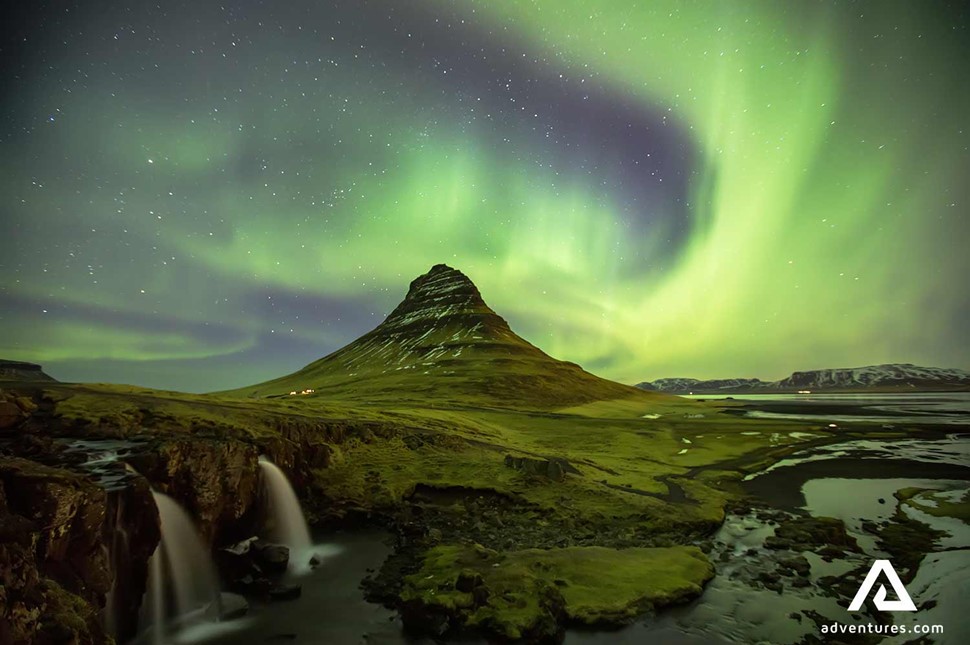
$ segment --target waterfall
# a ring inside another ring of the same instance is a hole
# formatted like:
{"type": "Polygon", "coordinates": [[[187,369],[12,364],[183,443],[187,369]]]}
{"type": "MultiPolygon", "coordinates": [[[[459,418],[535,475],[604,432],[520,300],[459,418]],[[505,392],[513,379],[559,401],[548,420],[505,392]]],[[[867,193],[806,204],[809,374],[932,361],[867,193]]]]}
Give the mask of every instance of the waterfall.
{"type": "Polygon", "coordinates": [[[106,603],[104,609],[104,623],[109,634],[119,641],[123,630],[118,613],[118,595],[124,593],[125,576],[129,575],[129,544],[127,531],[124,522],[124,499],[116,492],[108,492],[108,509],[114,508],[111,529],[111,541],[108,550],[108,557],[114,574],[111,586],[106,596],[106,603]]]}
{"type": "Polygon", "coordinates": [[[162,568],[163,548],[161,542],[151,557],[150,561],[149,582],[149,591],[151,599],[151,645],[163,645],[165,641],[165,607],[163,566],[162,568]]]}
{"type": "Polygon", "coordinates": [[[268,539],[276,543],[288,546],[290,550],[290,567],[301,571],[306,567],[311,556],[312,544],[308,527],[299,502],[293,489],[284,473],[265,457],[260,457],[259,461],[266,500],[266,511],[268,527],[268,539]]]}
{"type": "MultiPolygon", "coordinates": [[[[157,645],[165,642],[165,633],[169,623],[182,624],[191,616],[203,616],[205,608],[213,604],[218,609],[221,604],[220,590],[212,561],[189,516],[175,501],[166,495],[152,491],[159,512],[161,528],[161,542],[152,557],[151,568],[151,602],[152,642],[157,645]],[[167,606],[170,599],[173,606],[167,606]]],[[[215,617],[221,613],[216,610],[215,617]]]]}

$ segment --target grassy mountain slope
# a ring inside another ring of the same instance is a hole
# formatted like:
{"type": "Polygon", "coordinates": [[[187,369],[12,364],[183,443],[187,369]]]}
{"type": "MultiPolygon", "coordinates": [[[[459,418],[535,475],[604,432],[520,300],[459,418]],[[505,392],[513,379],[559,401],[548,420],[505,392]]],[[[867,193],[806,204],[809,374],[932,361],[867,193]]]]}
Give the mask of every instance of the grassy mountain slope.
{"type": "Polygon", "coordinates": [[[345,347],[289,375],[235,391],[229,394],[256,397],[278,396],[313,388],[312,396],[377,403],[433,401],[437,405],[483,405],[509,408],[546,409],[578,405],[599,400],[632,399],[646,403],[668,399],[594,376],[573,363],[555,360],[514,333],[507,322],[486,305],[474,284],[460,272],[445,265],[438,265],[412,282],[407,296],[381,325],[345,347]]]}

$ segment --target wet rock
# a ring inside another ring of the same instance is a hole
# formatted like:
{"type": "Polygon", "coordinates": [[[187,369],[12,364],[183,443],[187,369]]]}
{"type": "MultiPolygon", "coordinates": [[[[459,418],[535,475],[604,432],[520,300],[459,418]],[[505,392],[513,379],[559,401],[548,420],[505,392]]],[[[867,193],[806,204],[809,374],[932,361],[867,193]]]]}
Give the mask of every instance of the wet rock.
{"type": "Polygon", "coordinates": [[[401,618],[405,630],[412,634],[424,636],[440,637],[447,633],[450,627],[448,614],[438,606],[427,605],[417,601],[404,602],[400,610],[401,618]]]}
{"type": "Polygon", "coordinates": [[[289,548],[283,545],[257,541],[253,543],[251,551],[255,562],[264,570],[271,573],[280,573],[285,572],[289,559],[289,548]]]}
{"type": "Polygon", "coordinates": [[[797,555],[793,557],[779,560],[779,567],[784,570],[792,572],[800,576],[809,576],[811,567],[807,559],[801,555],[797,555]]]}
{"type": "Polygon", "coordinates": [[[472,598],[474,605],[479,607],[486,605],[491,594],[488,588],[482,584],[473,588],[472,593],[472,598]]]}
{"type": "Polygon", "coordinates": [[[282,575],[286,571],[289,557],[289,549],[282,545],[265,542],[253,537],[226,548],[220,549],[216,552],[216,562],[221,578],[232,592],[252,597],[278,599],[287,599],[287,595],[293,593],[299,594],[299,589],[294,590],[280,585],[279,580],[282,575]]]}
{"type": "Polygon", "coordinates": [[[237,592],[242,593],[252,585],[254,579],[261,576],[262,572],[255,564],[251,546],[257,539],[253,537],[230,546],[218,549],[214,553],[214,560],[220,579],[227,581],[230,588],[237,592]]]}
{"type": "Polygon", "coordinates": [[[763,571],[758,574],[756,579],[767,589],[781,593],[783,589],[783,585],[776,575],[767,571],[763,571]]]}
{"type": "Polygon", "coordinates": [[[462,571],[457,578],[455,585],[455,589],[462,592],[471,592],[475,588],[483,584],[483,578],[479,573],[471,571],[462,571]]]}
{"type": "Polygon", "coordinates": [[[822,517],[818,518],[805,516],[794,518],[779,525],[775,531],[775,535],[767,537],[764,543],[766,548],[776,550],[788,549],[793,551],[834,552],[841,554],[847,551],[860,551],[854,538],[847,534],[844,524],[840,519],[822,517]]]}

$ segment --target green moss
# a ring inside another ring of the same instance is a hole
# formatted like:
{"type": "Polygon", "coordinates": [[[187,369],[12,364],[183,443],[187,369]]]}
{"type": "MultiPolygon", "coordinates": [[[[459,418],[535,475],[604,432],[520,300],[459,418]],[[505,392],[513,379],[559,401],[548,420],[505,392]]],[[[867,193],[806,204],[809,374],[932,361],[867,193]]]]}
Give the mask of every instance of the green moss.
{"type": "Polygon", "coordinates": [[[78,596],[67,591],[56,582],[47,578],[43,584],[43,596],[46,608],[40,619],[40,630],[56,630],[59,634],[70,633],[79,642],[98,642],[113,643],[113,639],[104,634],[100,626],[100,619],[94,607],[78,596]]]}
{"type": "Polygon", "coordinates": [[[686,600],[699,594],[703,584],[713,576],[713,567],[701,551],[695,547],[610,549],[601,547],[576,547],[546,550],[530,549],[501,554],[478,546],[440,546],[428,551],[420,571],[406,578],[401,598],[405,602],[416,602],[438,611],[445,611],[463,626],[481,628],[516,639],[553,619],[587,625],[623,623],[648,610],[686,600]],[[464,570],[476,573],[485,592],[461,591],[456,588],[459,576],[464,570]]]}
{"type": "Polygon", "coordinates": [[[950,517],[961,520],[965,523],[970,523],[970,490],[965,491],[955,502],[952,497],[943,494],[945,493],[934,489],[914,488],[906,488],[897,492],[896,496],[901,502],[927,514],[939,517],[950,517]]]}

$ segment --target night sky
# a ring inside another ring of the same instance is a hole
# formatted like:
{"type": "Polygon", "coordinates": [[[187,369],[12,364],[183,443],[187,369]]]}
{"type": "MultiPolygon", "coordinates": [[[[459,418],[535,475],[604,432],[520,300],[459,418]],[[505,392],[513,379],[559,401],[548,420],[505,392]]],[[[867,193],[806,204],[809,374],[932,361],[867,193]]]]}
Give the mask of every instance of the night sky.
{"type": "Polygon", "coordinates": [[[463,2],[198,2],[37,2],[3,17],[0,156],[0,357],[41,362],[53,377],[203,391],[250,384],[295,370],[374,328],[404,295],[410,280],[441,261],[463,270],[516,331],[551,354],[624,383],[671,376],[780,378],[793,370],[897,362],[970,368],[970,39],[967,10],[941,2],[584,2],[575,0],[463,2]]]}

